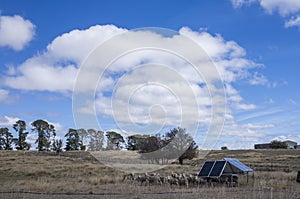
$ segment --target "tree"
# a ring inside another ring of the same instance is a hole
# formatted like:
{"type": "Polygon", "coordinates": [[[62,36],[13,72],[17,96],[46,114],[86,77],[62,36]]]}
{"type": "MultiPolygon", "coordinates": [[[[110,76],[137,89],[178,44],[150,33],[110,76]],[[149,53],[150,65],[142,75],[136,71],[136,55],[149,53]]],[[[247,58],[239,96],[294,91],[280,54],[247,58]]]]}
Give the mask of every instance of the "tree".
{"type": "Polygon", "coordinates": [[[12,147],[12,143],[16,141],[16,139],[14,139],[12,134],[10,133],[8,128],[0,128],[0,149],[3,150],[10,150],[14,149],[12,147]]]}
{"type": "Polygon", "coordinates": [[[192,159],[197,156],[197,149],[198,147],[196,143],[191,136],[187,133],[185,129],[179,127],[171,130],[166,135],[165,141],[167,142],[166,150],[167,150],[169,154],[169,158],[173,158],[177,156],[178,158],[179,163],[182,165],[184,159],[192,159]]]}
{"type": "Polygon", "coordinates": [[[38,145],[37,147],[38,151],[42,151],[49,150],[50,148],[51,143],[51,139],[49,139],[53,136],[54,138],[56,135],[55,129],[54,125],[50,124],[47,122],[43,120],[36,120],[31,124],[33,127],[32,131],[38,133],[38,137],[35,143],[39,144],[38,145]]]}
{"type": "Polygon", "coordinates": [[[55,139],[52,144],[52,150],[56,152],[58,155],[61,151],[62,153],[62,140],[60,139],[55,139]]]}
{"type": "Polygon", "coordinates": [[[18,139],[16,141],[16,149],[19,150],[29,150],[31,146],[30,144],[26,142],[26,137],[27,139],[28,132],[24,132],[26,131],[26,125],[25,121],[21,120],[18,120],[13,126],[14,130],[18,133],[18,139]]]}
{"type": "Polygon", "coordinates": [[[149,135],[132,135],[127,137],[127,143],[126,148],[127,150],[138,151],[142,150],[143,145],[147,138],[149,138],[149,135]]]}
{"type": "Polygon", "coordinates": [[[198,147],[195,141],[193,140],[192,142],[186,151],[178,158],[179,162],[179,164],[183,165],[183,161],[184,159],[188,159],[190,160],[196,157],[197,157],[198,153],[197,152],[198,147]]]}
{"type": "Polygon", "coordinates": [[[126,143],[125,142],[125,141],[122,135],[116,132],[112,131],[108,131],[107,133],[106,131],[107,143],[107,150],[118,150],[122,149],[122,144],[126,143]]]}
{"type": "Polygon", "coordinates": [[[97,131],[94,129],[88,129],[87,132],[89,136],[90,140],[88,146],[88,150],[91,151],[99,151],[103,149],[104,136],[104,132],[102,131],[97,131]]]}
{"type": "Polygon", "coordinates": [[[144,159],[148,159],[146,160],[153,162],[151,163],[157,162],[155,163],[159,164],[159,160],[162,159],[164,154],[160,153],[158,150],[162,148],[161,142],[161,138],[158,136],[150,136],[141,140],[140,149],[139,148],[139,153],[141,153],[141,158],[144,159]]]}
{"type": "Polygon", "coordinates": [[[66,145],[65,149],[66,151],[79,150],[83,150],[84,146],[78,132],[78,130],[70,128],[68,131],[69,132],[65,135],[66,139],[66,145]]]}
{"type": "Polygon", "coordinates": [[[223,146],[222,145],[221,150],[228,150],[228,147],[227,146],[223,146]]]}
{"type": "Polygon", "coordinates": [[[77,132],[79,136],[80,142],[80,150],[84,150],[82,151],[86,150],[86,146],[88,143],[88,134],[86,130],[82,128],[81,129],[77,129],[77,132]]]}
{"type": "Polygon", "coordinates": [[[152,136],[148,137],[144,139],[143,140],[141,144],[140,151],[140,153],[146,153],[153,152],[159,150],[161,145],[160,144],[160,137],[155,136],[152,136]]]}
{"type": "Polygon", "coordinates": [[[270,148],[275,149],[287,149],[288,147],[286,143],[279,141],[275,140],[270,143],[270,148]]]}

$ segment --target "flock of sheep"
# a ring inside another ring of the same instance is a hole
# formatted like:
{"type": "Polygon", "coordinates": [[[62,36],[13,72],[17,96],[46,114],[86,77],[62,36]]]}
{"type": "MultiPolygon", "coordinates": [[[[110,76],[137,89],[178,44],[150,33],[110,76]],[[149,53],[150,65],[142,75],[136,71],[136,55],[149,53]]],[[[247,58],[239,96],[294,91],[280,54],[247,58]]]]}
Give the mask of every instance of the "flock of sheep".
{"type": "Polygon", "coordinates": [[[196,174],[186,174],[182,173],[182,174],[172,172],[172,174],[167,176],[161,175],[158,173],[148,173],[140,174],[136,175],[132,173],[124,175],[122,180],[123,182],[128,181],[135,183],[137,183],[140,185],[166,185],[175,186],[194,187],[198,187],[205,184],[212,185],[219,183],[234,186],[238,183],[237,180],[238,180],[236,176],[233,177],[235,178],[225,177],[221,177],[217,179],[205,179],[201,178],[196,174]]]}

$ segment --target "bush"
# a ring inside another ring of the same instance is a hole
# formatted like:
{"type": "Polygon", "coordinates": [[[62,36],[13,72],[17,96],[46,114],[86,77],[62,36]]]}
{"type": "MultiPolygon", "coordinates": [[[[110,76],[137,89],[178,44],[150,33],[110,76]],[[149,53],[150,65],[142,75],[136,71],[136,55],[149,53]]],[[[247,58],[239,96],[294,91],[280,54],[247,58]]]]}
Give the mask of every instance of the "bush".
{"type": "Polygon", "coordinates": [[[221,150],[228,150],[228,147],[227,146],[223,146],[222,145],[221,150]]]}
{"type": "Polygon", "coordinates": [[[270,143],[270,148],[275,149],[287,149],[287,147],[288,147],[286,143],[279,141],[275,140],[270,143]]]}

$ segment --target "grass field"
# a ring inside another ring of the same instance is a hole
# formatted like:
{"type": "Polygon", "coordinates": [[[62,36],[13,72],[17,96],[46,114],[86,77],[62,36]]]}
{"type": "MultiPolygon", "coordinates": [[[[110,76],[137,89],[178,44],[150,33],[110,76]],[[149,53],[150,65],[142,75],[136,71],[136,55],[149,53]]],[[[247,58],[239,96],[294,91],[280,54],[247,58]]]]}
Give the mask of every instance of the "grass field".
{"type": "MultiPolygon", "coordinates": [[[[198,158],[185,162],[185,165],[172,164],[161,169],[156,172],[162,175],[168,175],[172,172],[183,173],[197,173],[201,167],[205,160],[217,160],[226,157],[230,157],[237,158],[244,163],[254,169],[254,177],[251,176],[249,182],[246,184],[246,177],[242,177],[240,183],[239,187],[212,186],[193,187],[189,188],[165,185],[161,185],[142,186],[136,183],[125,181],[127,182],[121,182],[124,172],[108,167],[99,162],[89,152],[64,152],[60,155],[31,151],[26,152],[14,151],[0,151],[0,198],[97,198],[246,198],[291,198],[300,199],[300,184],[296,182],[297,171],[300,170],[300,150],[228,150],[226,151],[212,151],[204,158],[198,158]]],[[[110,156],[115,155],[111,152],[110,156]]]]}

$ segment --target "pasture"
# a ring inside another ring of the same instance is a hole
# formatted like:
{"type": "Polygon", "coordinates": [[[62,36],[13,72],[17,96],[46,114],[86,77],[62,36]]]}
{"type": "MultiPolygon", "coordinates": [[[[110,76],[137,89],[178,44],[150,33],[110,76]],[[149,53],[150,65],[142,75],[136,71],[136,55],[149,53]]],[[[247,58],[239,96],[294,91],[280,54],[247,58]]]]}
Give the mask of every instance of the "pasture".
{"type": "MultiPolygon", "coordinates": [[[[300,150],[226,150],[222,151],[212,151],[204,158],[198,158],[186,161],[184,165],[180,165],[175,162],[154,172],[156,173],[146,175],[172,176],[172,173],[190,175],[198,172],[205,160],[216,160],[226,158],[236,158],[247,165],[254,169],[254,176],[249,176],[249,183],[246,182],[246,177],[244,176],[239,179],[239,186],[229,186],[218,184],[213,184],[201,183],[191,186],[182,186],[165,182],[163,183],[141,183],[137,180],[133,180],[127,179],[123,181],[123,177],[126,173],[106,166],[99,162],[89,152],[63,152],[60,156],[54,153],[30,151],[26,152],[18,151],[0,151],[0,199],[5,198],[9,199],[14,198],[224,198],[289,198],[300,199],[300,183],[296,182],[297,171],[300,170],[300,150]]],[[[145,175],[143,172],[139,174],[134,174],[136,178],[145,175]]],[[[114,155],[112,151],[110,156],[114,155]]]]}

